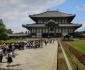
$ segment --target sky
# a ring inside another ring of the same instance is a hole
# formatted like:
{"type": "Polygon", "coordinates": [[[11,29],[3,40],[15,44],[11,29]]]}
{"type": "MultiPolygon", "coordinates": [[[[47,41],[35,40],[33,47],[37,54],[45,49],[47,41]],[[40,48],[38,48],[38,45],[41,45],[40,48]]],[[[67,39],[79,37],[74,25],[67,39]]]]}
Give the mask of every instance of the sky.
{"type": "Polygon", "coordinates": [[[48,11],[56,11],[56,10],[71,14],[76,14],[76,16],[72,22],[72,23],[81,24],[82,24],[82,28],[81,26],[78,30],[80,30],[78,31],[85,30],[85,0],[0,0],[0,20],[1,18],[6,26],[6,28],[11,29],[13,29],[11,30],[15,33],[20,32],[24,32],[28,30],[24,28],[23,29],[22,24],[30,24],[34,23],[29,17],[29,15],[36,14],[50,10],[48,11]]]}

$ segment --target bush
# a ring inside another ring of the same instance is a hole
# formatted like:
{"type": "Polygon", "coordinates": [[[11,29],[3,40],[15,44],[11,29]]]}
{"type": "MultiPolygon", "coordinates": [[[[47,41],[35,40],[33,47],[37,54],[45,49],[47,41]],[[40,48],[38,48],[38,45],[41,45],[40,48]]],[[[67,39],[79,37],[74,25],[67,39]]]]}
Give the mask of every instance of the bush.
{"type": "Polygon", "coordinates": [[[8,34],[0,34],[0,40],[6,40],[10,38],[6,35],[8,34]]]}

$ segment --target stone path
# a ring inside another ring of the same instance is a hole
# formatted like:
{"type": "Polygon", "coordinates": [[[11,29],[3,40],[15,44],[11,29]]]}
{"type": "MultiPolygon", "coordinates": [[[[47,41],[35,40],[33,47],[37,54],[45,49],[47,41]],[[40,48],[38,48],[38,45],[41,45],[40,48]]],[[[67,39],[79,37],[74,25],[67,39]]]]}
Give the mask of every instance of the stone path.
{"type": "Polygon", "coordinates": [[[27,49],[15,52],[17,53],[17,56],[12,60],[14,60],[12,64],[11,63],[10,67],[6,67],[7,65],[7,63],[5,63],[6,61],[6,58],[4,58],[3,62],[4,60],[4,63],[1,64],[0,65],[0,70],[54,70],[54,66],[56,70],[56,68],[57,64],[56,66],[57,62],[57,49],[58,45],[57,47],[57,41],[56,41],[52,44],[48,44],[46,45],[47,46],[43,45],[43,48],[33,49],[27,49]]]}

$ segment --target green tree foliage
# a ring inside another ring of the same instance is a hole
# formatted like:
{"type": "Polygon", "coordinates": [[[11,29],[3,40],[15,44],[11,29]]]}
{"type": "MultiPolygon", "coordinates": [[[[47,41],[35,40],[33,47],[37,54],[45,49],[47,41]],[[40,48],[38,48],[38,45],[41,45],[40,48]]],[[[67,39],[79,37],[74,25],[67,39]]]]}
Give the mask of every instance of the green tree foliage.
{"type": "Polygon", "coordinates": [[[14,32],[10,29],[6,29],[8,30],[6,31],[8,34],[12,34],[14,32]]]}
{"type": "Polygon", "coordinates": [[[0,34],[0,40],[6,40],[10,38],[6,35],[8,34],[0,34]]]}
{"type": "Polygon", "coordinates": [[[4,40],[8,39],[7,33],[6,35],[7,30],[1,18],[0,20],[0,40],[4,40]]]}
{"type": "Polygon", "coordinates": [[[4,24],[3,23],[2,19],[0,19],[0,34],[2,34],[6,33],[6,28],[4,24]]]}
{"type": "Polygon", "coordinates": [[[25,34],[28,34],[28,31],[26,31],[25,34]]]}
{"type": "Polygon", "coordinates": [[[23,32],[17,32],[19,33],[15,33],[18,34],[26,34],[23,32]]]}

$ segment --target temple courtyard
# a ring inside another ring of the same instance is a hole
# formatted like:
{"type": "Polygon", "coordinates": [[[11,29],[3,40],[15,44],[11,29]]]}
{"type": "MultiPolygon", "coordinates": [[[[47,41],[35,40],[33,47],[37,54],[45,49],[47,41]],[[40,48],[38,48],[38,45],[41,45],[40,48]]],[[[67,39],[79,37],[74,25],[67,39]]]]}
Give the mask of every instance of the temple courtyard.
{"type": "Polygon", "coordinates": [[[32,49],[18,50],[20,51],[16,50],[16,52],[15,50],[16,56],[14,59],[13,57],[13,62],[8,68],[7,66],[6,59],[4,56],[3,63],[0,64],[0,70],[56,70],[56,65],[57,67],[56,63],[57,65],[57,47],[58,49],[57,41],[55,41],[55,42],[50,44],[50,43],[46,45],[44,43],[43,46],[44,47],[36,49],[32,49]]]}

